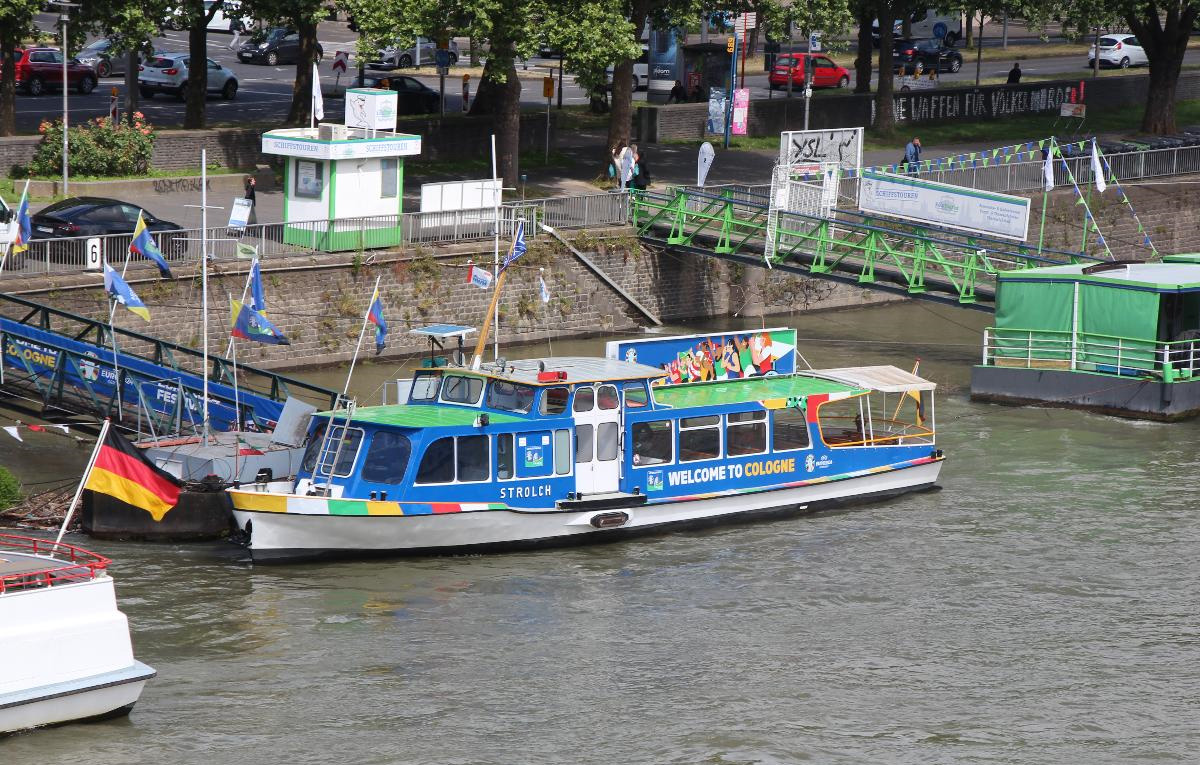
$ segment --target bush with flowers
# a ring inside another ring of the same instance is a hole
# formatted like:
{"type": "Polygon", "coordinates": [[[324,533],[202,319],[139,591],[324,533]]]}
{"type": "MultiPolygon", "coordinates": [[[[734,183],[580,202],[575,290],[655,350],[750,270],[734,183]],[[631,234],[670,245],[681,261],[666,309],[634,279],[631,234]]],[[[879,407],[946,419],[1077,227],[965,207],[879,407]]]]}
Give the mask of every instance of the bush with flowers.
{"type": "MultiPolygon", "coordinates": [[[[115,123],[107,117],[99,117],[69,129],[69,171],[72,176],[122,177],[143,174],[149,169],[156,134],[141,112],[134,112],[133,125],[123,122],[115,123]]],[[[62,171],[62,121],[43,121],[38,128],[43,137],[29,166],[32,175],[54,177],[62,171]]]]}

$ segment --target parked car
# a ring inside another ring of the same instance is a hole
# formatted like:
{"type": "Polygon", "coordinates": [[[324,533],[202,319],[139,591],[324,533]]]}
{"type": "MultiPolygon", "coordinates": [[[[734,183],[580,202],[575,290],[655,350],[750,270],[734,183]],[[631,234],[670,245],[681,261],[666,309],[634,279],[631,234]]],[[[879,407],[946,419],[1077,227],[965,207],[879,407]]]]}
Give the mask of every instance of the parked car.
{"type": "MultiPolygon", "coordinates": [[[[435,58],[437,46],[434,41],[424,37],[418,37],[415,45],[403,49],[396,46],[392,46],[382,49],[379,53],[379,58],[366,64],[367,68],[380,69],[391,69],[412,67],[416,61],[418,65],[435,63],[435,58]]],[[[460,57],[458,44],[452,39],[448,43],[450,65],[455,65],[460,57]]]]}
{"type": "MultiPolygon", "coordinates": [[[[150,99],[158,92],[169,93],[184,99],[188,75],[189,54],[168,53],[156,56],[139,67],[138,82],[140,92],[143,98],[150,99]]],[[[220,93],[227,101],[235,98],[238,87],[238,82],[233,72],[211,59],[207,59],[207,90],[211,93],[220,93]]]]}
{"type": "MultiPolygon", "coordinates": [[[[102,78],[125,73],[127,58],[126,54],[112,51],[113,41],[107,38],[100,38],[91,42],[80,51],[76,58],[81,63],[93,67],[98,77],[102,78]]],[[[139,64],[143,60],[139,54],[139,64]]]]}
{"type": "Polygon", "coordinates": [[[417,114],[432,113],[439,110],[440,102],[440,94],[413,77],[394,72],[368,72],[361,78],[355,78],[354,87],[382,88],[394,90],[398,93],[397,106],[397,114],[417,114]]]}
{"type": "Polygon", "coordinates": [[[925,72],[935,71],[956,73],[962,69],[963,58],[958,52],[934,39],[916,41],[912,40],[895,40],[893,48],[893,67],[905,74],[915,74],[918,70],[925,72]]]}
{"type": "Polygon", "coordinates": [[[840,66],[824,55],[815,53],[792,53],[778,56],[768,78],[771,89],[786,89],[790,70],[793,90],[803,90],[806,76],[806,67],[812,66],[812,83],[814,88],[846,88],[850,81],[850,74],[848,70],[840,66]]]}
{"type": "MultiPolygon", "coordinates": [[[[96,197],[71,197],[48,206],[31,216],[33,243],[40,241],[115,234],[132,234],[140,212],[143,216],[147,227],[152,234],[183,230],[178,224],[160,219],[138,206],[115,199],[96,197]]],[[[178,256],[184,252],[187,244],[183,237],[159,236],[159,246],[165,256],[178,256]]],[[[112,257],[123,254],[129,243],[123,240],[106,244],[106,255],[112,257]]],[[[78,256],[83,251],[65,247],[65,242],[63,247],[50,246],[51,257],[78,256]]]]}
{"type": "MultiPolygon", "coordinates": [[[[1099,38],[1099,61],[1101,67],[1112,67],[1127,68],[1131,66],[1148,65],[1148,56],[1134,35],[1110,35],[1099,38]]],[[[1091,45],[1089,50],[1087,67],[1093,68],[1096,57],[1096,45],[1091,45]]]]}
{"type": "MultiPolygon", "coordinates": [[[[63,55],[58,49],[38,47],[39,48],[15,49],[14,54],[16,88],[32,96],[38,96],[50,89],[61,89],[63,78],[63,55]]],[[[97,85],[97,77],[93,68],[72,59],[67,65],[67,84],[82,94],[89,94],[97,85]]]]}
{"type": "MultiPolygon", "coordinates": [[[[643,45],[641,55],[634,61],[632,77],[634,91],[648,88],[649,71],[648,60],[648,46],[643,45]]],[[[606,68],[606,83],[611,90],[614,67],[610,66],[606,68]]]]}
{"type": "MultiPolygon", "coordinates": [[[[272,27],[256,31],[247,43],[242,45],[237,53],[238,59],[244,63],[263,63],[272,66],[282,63],[293,63],[298,60],[300,53],[300,42],[298,32],[282,27],[272,27]]],[[[320,62],[323,56],[323,47],[317,42],[315,52],[315,61],[320,62]]]]}

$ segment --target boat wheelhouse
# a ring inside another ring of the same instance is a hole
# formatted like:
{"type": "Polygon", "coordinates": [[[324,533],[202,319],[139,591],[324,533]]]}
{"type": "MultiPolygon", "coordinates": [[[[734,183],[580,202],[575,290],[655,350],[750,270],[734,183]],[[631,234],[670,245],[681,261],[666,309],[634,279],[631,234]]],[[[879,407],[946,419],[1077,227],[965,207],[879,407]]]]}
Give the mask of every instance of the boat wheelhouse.
{"type": "Polygon", "coordinates": [[[128,714],[138,699],[145,683],[156,675],[155,670],[134,659],[127,619],[117,606],[112,578],[106,572],[111,560],[74,546],[25,536],[0,534],[0,646],[0,734],[47,725],[128,714]]]}
{"type": "Polygon", "coordinates": [[[1161,262],[1108,262],[1088,266],[1077,264],[999,273],[996,301],[996,326],[985,329],[982,363],[972,369],[971,394],[974,399],[1021,404],[1035,403],[1084,409],[1128,417],[1163,420],[1190,418],[1200,414],[1200,255],[1165,256],[1161,262]]]}
{"type": "Polygon", "coordinates": [[[932,487],[943,463],[933,430],[933,383],[894,367],[846,368],[672,385],[650,385],[663,377],[663,369],[618,359],[566,357],[515,361],[474,369],[438,367],[420,370],[406,386],[406,403],[321,413],[314,417],[306,456],[292,493],[280,494],[249,487],[231,491],[236,522],[247,534],[255,560],[377,554],[463,552],[583,543],[672,527],[801,511],[932,487]]]}

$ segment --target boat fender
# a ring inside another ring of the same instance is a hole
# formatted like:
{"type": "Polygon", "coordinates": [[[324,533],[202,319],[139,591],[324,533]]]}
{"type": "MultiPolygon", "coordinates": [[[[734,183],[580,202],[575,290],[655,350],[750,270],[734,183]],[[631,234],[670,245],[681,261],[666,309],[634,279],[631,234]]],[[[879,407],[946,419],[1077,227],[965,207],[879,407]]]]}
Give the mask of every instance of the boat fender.
{"type": "Polygon", "coordinates": [[[622,511],[614,511],[612,512],[598,513],[590,518],[590,524],[594,527],[598,529],[616,528],[624,525],[629,521],[629,514],[622,511]]]}

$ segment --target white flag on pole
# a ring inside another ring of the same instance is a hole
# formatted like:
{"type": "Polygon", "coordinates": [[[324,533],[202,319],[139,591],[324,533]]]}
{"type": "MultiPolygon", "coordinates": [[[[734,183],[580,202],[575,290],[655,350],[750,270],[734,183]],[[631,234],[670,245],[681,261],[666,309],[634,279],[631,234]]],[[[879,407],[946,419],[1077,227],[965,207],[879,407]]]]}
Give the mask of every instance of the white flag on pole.
{"type": "Polygon", "coordinates": [[[1101,161],[1099,156],[1098,147],[1095,139],[1093,139],[1091,165],[1096,187],[1098,191],[1102,193],[1106,190],[1107,186],[1101,161]]]}
{"type": "Polygon", "coordinates": [[[704,187],[707,176],[715,157],[715,150],[710,142],[705,142],[700,146],[697,162],[697,186],[704,187]]]}
{"type": "Polygon", "coordinates": [[[539,274],[540,297],[543,303],[548,304],[551,298],[551,295],[543,278],[539,274]]]}
{"type": "Polygon", "coordinates": [[[1043,170],[1044,176],[1044,190],[1048,192],[1054,188],[1053,155],[1053,146],[1052,144],[1046,148],[1046,155],[1044,161],[1044,166],[1043,170]]]}
{"type": "Polygon", "coordinates": [[[314,121],[319,121],[324,118],[323,103],[323,98],[320,84],[318,66],[314,61],[312,75],[312,113],[314,121]]]}

